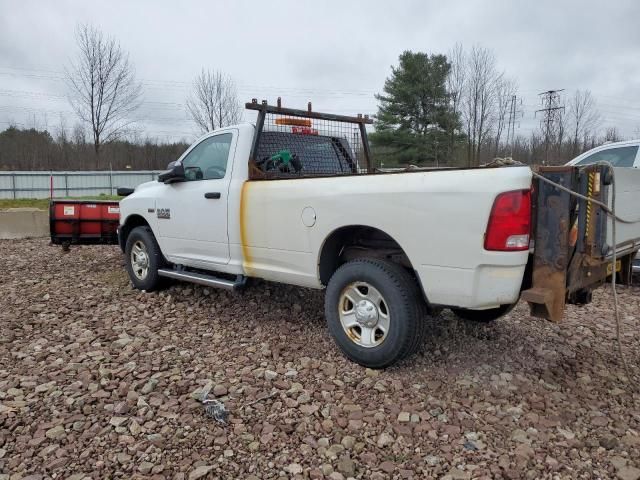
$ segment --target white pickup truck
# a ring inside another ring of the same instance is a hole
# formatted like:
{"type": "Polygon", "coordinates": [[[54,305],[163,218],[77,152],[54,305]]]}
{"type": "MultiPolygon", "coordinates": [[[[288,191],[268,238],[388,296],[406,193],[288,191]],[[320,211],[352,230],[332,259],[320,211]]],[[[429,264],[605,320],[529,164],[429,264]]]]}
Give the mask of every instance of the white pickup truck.
{"type": "Polygon", "coordinates": [[[425,335],[424,313],[447,307],[463,318],[486,322],[504,315],[519,301],[530,253],[532,172],[528,167],[386,171],[372,167],[365,129],[366,117],[342,117],[255,103],[246,106],[259,111],[257,124],[243,124],[219,129],[198,139],[156,182],[143,183],[120,203],[119,243],[126,256],[126,267],[135,288],[148,291],[159,288],[165,277],[231,289],[244,286],[249,277],[326,290],[325,314],[330,332],[345,355],[357,363],[377,369],[388,366],[415,352],[425,335]]]}

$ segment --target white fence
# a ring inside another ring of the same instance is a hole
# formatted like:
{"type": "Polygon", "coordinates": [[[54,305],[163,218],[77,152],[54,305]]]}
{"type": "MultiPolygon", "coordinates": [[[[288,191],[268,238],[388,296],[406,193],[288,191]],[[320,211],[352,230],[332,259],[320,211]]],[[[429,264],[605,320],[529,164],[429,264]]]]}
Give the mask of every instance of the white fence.
{"type": "Polygon", "coordinates": [[[134,187],[142,183],[156,179],[160,171],[128,171],[62,171],[48,172],[16,171],[0,172],[0,198],[4,199],[23,198],[49,198],[52,188],[54,197],[71,197],[94,196],[102,194],[109,195],[115,195],[118,187],[134,187]]]}

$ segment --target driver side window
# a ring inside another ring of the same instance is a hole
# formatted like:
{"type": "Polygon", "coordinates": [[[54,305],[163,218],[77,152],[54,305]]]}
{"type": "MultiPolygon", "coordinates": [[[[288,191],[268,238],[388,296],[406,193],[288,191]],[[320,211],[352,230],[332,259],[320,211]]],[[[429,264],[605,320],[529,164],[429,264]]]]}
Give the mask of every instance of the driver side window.
{"type": "Polygon", "coordinates": [[[182,161],[187,181],[215,179],[222,179],[225,175],[232,138],[232,133],[225,133],[206,138],[195,147],[191,151],[182,161]]]}

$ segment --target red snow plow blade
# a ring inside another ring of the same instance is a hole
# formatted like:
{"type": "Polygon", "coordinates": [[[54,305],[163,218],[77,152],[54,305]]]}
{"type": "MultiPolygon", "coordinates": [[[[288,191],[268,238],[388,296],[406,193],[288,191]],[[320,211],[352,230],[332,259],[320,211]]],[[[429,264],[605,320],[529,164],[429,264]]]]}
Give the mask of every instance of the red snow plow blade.
{"type": "Polygon", "coordinates": [[[60,244],[65,248],[72,244],[118,244],[117,230],[120,212],[118,201],[61,200],[50,200],[50,225],[51,243],[60,244]]]}

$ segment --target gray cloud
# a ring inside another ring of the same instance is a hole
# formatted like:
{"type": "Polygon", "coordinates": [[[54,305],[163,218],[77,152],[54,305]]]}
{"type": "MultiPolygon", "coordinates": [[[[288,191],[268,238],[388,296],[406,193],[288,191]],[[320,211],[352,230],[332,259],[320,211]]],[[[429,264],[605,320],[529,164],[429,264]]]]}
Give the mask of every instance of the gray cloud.
{"type": "Polygon", "coordinates": [[[140,110],[138,125],[143,134],[162,139],[189,138],[195,131],[182,107],[192,79],[203,67],[223,70],[235,79],[242,99],[283,97],[286,104],[303,108],[310,99],[316,108],[343,113],[376,113],[375,92],[379,92],[399,54],[406,49],[446,53],[457,41],[468,47],[477,43],[494,51],[501,69],[519,81],[524,113],[519,133],[527,135],[538,124],[533,112],[539,104],[537,93],[551,88],[590,89],[596,97],[607,125],[615,125],[628,136],[640,125],[640,63],[638,59],[640,4],[630,0],[611,2],[515,2],[506,0],[489,2],[387,1],[245,1],[223,2],[115,1],[98,3],[70,1],[45,2],[0,0],[0,123],[2,129],[10,121],[54,129],[63,115],[71,126],[75,121],[67,101],[61,72],[74,53],[73,29],[77,22],[89,22],[117,38],[128,51],[144,87],[144,104],[140,110]]]}

